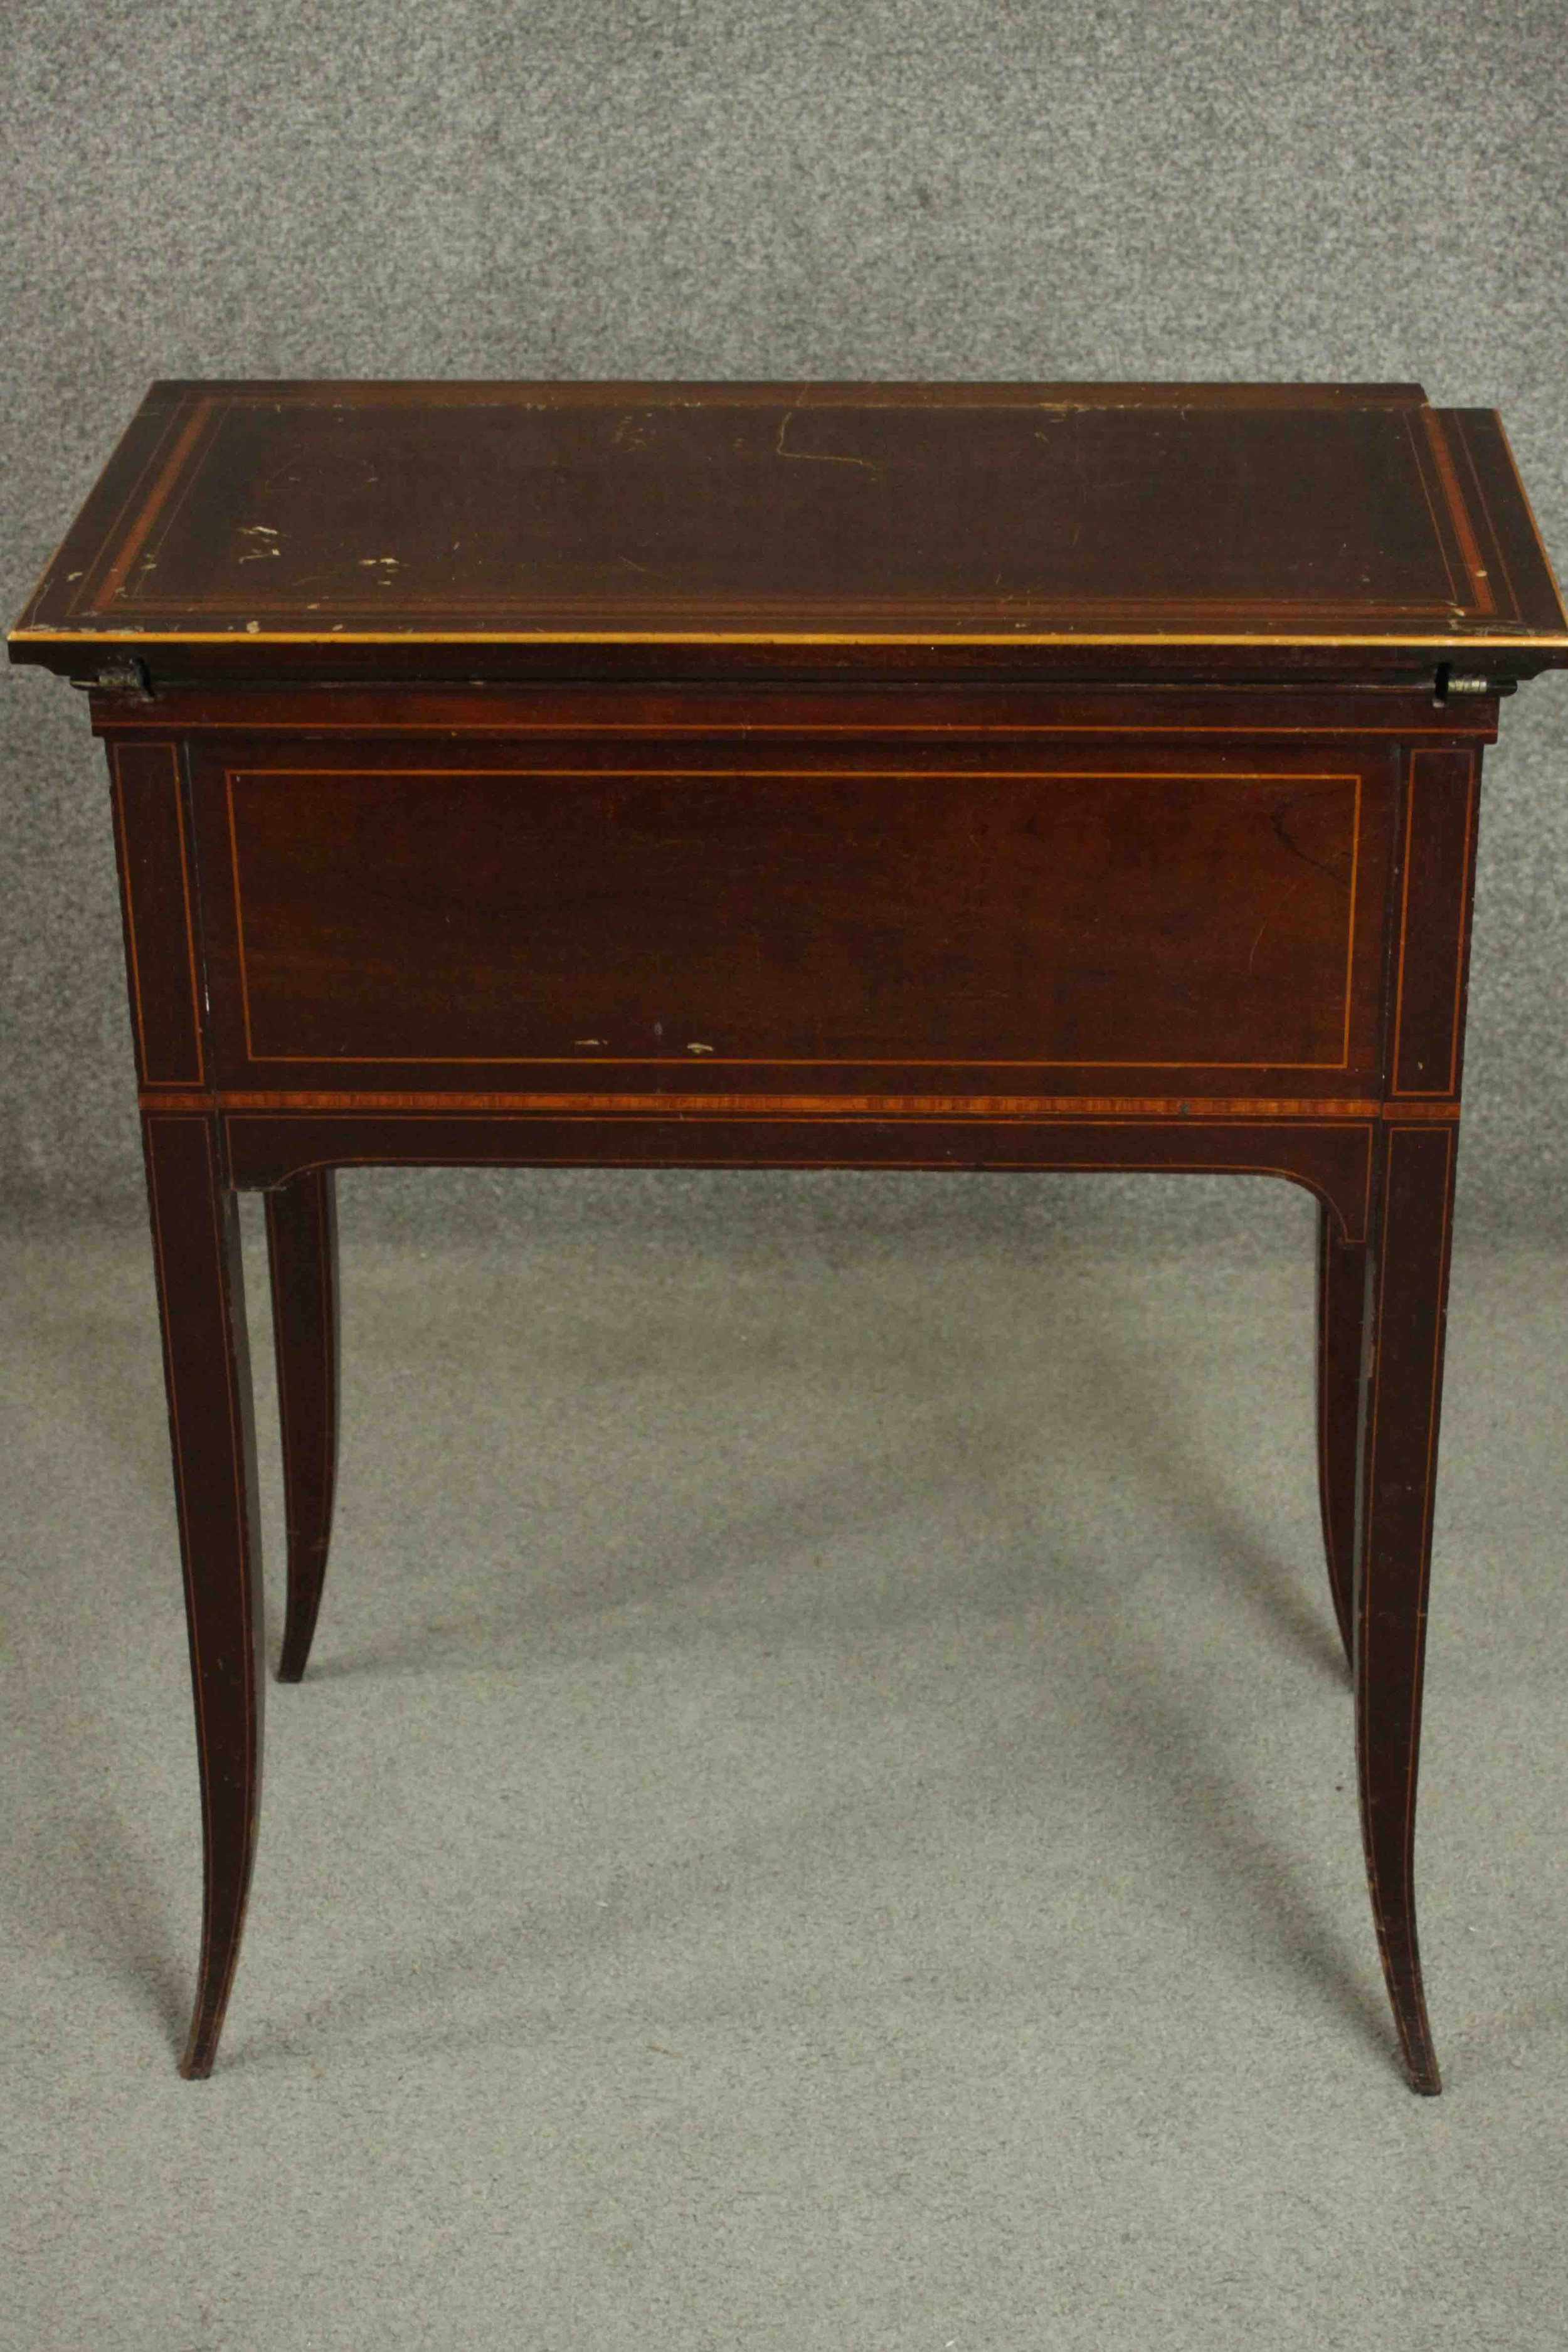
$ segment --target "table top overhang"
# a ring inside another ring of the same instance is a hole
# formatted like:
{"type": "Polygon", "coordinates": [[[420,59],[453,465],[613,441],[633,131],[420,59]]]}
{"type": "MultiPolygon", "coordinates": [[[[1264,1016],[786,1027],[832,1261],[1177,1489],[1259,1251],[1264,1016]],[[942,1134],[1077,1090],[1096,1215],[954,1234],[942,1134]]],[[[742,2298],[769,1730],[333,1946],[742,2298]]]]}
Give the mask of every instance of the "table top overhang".
{"type": "Polygon", "coordinates": [[[1419,386],[351,382],[171,382],[153,385],[9,637],[11,657],[80,677],[123,655],[165,675],[334,675],[506,673],[509,653],[791,649],[1024,653],[1048,667],[1206,665],[1221,675],[1305,667],[1477,668],[1502,681],[1568,661],[1568,619],[1496,412],[1433,409],[1419,386]]]}

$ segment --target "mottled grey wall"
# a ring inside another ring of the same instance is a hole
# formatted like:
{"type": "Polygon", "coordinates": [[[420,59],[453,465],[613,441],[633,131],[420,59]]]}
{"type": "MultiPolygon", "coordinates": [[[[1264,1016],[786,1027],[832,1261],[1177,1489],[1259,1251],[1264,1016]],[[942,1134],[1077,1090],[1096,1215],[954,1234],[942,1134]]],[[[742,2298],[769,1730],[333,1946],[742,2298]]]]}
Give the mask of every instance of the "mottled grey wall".
{"type": "MultiPolygon", "coordinates": [[[[913,0],[746,6],[662,0],[287,1],[233,9],[194,0],[26,0],[8,10],[0,89],[7,398],[0,604],[12,618],[150,377],[212,374],[1418,378],[1438,402],[1500,406],[1558,562],[1568,561],[1567,194],[1563,1],[1230,6],[1181,0],[1104,6],[913,0]]],[[[5,822],[0,876],[0,1188],[12,1198],[124,1207],[139,1181],[104,787],[81,703],[61,684],[19,675],[0,697],[5,822]]],[[[1521,695],[1490,769],[1473,986],[1466,1228],[1563,1226],[1552,1183],[1567,1123],[1563,1010],[1567,683],[1551,678],[1521,695]]],[[[444,1179],[383,1182],[384,1213],[436,1215],[444,1179]]]]}

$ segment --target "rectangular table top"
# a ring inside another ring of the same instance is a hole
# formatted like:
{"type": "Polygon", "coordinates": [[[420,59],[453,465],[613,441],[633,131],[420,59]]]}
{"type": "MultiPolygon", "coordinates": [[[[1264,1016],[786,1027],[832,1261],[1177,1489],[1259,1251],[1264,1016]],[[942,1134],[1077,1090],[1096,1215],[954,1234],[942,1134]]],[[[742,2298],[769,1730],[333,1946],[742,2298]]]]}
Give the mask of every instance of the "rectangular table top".
{"type": "Polygon", "coordinates": [[[168,382],[153,386],[10,637],[11,656],[78,675],[117,649],[163,662],[176,649],[216,648],[226,674],[257,677],[300,655],[364,675],[368,649],[452,648],[477,673],[507,646],[758,646],[1202,649],[1220,675],[1284,651],[1374,648],[1517,676],[1568,658],[1568,623],[1499,420],[1490,410],[1434,410],[1418,386],[328,382],[168,382]]]}

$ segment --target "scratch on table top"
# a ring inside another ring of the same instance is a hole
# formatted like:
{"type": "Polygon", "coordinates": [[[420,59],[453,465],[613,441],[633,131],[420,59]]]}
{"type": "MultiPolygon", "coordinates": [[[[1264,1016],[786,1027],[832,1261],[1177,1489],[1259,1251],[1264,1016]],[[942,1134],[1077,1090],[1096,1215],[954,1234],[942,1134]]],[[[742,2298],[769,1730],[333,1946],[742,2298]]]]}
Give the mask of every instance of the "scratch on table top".
{"type": "Polygon", "coordinates": [[[805,451],[785,448],[784,444],[786,433],[796,412],[793,407],[782,418],[775,441],[774,453],[777,457],[851,466],[871,471],[878,478],[881,478],[882,467],[871,460],[858,457],[816,451],[805,451]]]}

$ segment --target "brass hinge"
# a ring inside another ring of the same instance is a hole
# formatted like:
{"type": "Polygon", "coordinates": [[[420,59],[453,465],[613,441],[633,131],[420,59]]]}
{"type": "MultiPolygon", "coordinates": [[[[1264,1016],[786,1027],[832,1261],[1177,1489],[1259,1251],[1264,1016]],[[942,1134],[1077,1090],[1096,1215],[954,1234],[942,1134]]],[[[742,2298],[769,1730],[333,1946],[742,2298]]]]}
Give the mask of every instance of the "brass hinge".
{"type": "Polygon", "coordinates": [[[1487,677],[1480,676],[1453,674],[1447,663],[1437,666],[1434,682],[1434,704],[1440,709],[1450,698],[1457,696],[1484,696],[1496,690],[1487,677]]]}

